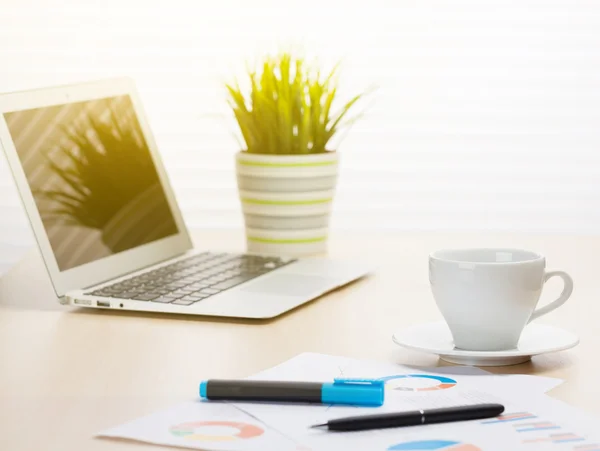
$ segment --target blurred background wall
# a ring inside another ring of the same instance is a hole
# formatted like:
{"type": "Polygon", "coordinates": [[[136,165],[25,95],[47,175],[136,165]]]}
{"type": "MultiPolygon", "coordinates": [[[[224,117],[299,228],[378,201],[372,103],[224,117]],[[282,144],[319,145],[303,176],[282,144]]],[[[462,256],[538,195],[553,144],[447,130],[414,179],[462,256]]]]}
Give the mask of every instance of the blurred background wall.
{"type": "MultiPolygon", "coordinates": [[[[600,3],[593,0],[371,0],[367,1],[309,0],[178,0],[160,1],[122,0],[0,0],[0,91],[18,90],[128,74],[136,81],[188,225],[195,228],[241,228],[242,218],[236,196],[233,155],[240,147],[230,132],[235,129],[226,105],[223,83],[244,70],[245,62],[280,49],[298,48],[327,68],[342,58],[342,92],[349,96],[374,84],[379,87],[364,119],[358,122],[339,146],[342,156],[342,171],[332,224],[334,229],[467,230],[504,230],[596,233],[600,228],[600,3]]],[[[4,159],[0,157],[0,272],[33,243],[4,159]]]]}

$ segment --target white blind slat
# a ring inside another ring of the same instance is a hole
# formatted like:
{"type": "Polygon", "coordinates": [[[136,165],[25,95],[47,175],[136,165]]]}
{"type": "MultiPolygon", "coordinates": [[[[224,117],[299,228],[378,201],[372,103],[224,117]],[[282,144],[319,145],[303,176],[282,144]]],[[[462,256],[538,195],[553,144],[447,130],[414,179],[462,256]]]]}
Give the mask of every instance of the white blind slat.
{"type": "MultiPolygon", "coordinates": [[[[223,83],[244,68],[245,59],[288,46],[304,47],[309,55],[316,54],[325,66],[343,57],[341,94],[348,96],[373,84],[379,87],[363,121],[357,123],[341,146],[342,168],[332,224],[333,228],[468,230],[484,229],[571,232],[600,231],[600,72],[600,4],[594,1],[478,0],[399,2],[376,0],[351,5],[339,0],[225,0],[210,3],[184,0],[156,3],[133,0],[57,0],[48,3],[30,0],[3,0],[0,22],[0,90],[9,91],[123,75],[134,76],[187,223],[192,227],[242,227],[233,160],[238,145],[230,133],[235,127],[225,102],[223,83]]],[[[0,261],[14,260],[15,250],[7,245],[17,239],[25,247],[33,244],[5,162],[0,159],[0,261]]]]}

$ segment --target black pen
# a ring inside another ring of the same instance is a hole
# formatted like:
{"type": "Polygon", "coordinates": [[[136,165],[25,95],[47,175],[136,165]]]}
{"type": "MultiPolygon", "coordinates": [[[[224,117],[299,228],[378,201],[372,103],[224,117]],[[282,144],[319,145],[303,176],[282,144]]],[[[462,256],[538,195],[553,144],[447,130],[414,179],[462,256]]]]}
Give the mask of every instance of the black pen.
{"type": "Polygon", "coordinates": [[[497,404],[480,404],[473,405],[413,411],[408,412],[388,413],[369,415],[348,417],[330,420],[326,423],[310,426],[314,428],[325,427],[331,431],[352,431],[410,426],[470,420],[483,419],[498,416],[504,412],[504,406],[497,404]]]}

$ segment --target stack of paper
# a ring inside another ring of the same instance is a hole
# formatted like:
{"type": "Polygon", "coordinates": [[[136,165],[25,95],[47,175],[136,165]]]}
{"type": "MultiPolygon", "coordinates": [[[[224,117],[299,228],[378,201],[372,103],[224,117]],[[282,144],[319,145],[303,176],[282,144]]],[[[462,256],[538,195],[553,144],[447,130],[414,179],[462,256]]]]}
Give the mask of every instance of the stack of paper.
{"type": "Polygon", "coordinates": [[[331,381],[337,377],[386,379],[385,405],[379,408],[315,405],[252,403],[224,403],[199,400],[179,405],[167,410],[103,432],[99,436],[126,438],[152,443],[206,450],[251,450],[304,451],[391,450],[488,451],[539,450],[600,451],[600,436],[593,431],[598,421],[544,394],[562,382],[556,379],[519,375],[493,375],[480,369],[468,367],[452,367],[427,369],[308,353],[251,377],[264,380],[331,381]],[[311,425],[346,416],[393,411],[405,411],[470,404],[496,402],[506,406],[505,413],[497,419],[356,432],[337,433],[309,428],[311,425]]]}

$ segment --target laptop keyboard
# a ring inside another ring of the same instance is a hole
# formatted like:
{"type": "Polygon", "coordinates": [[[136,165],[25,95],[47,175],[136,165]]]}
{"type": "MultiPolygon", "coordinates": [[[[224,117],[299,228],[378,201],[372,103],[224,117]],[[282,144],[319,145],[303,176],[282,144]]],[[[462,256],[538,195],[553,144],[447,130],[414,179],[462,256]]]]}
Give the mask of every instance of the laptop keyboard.
{"type": "Polygon", "coordinates": [[[169,303],[177,305],[190,305],[293,262],[294,260],[282,260],[276,257],[209,253],[207,252],[177,262],[85,294],[106,297],[164,303],[169,303]]]}

